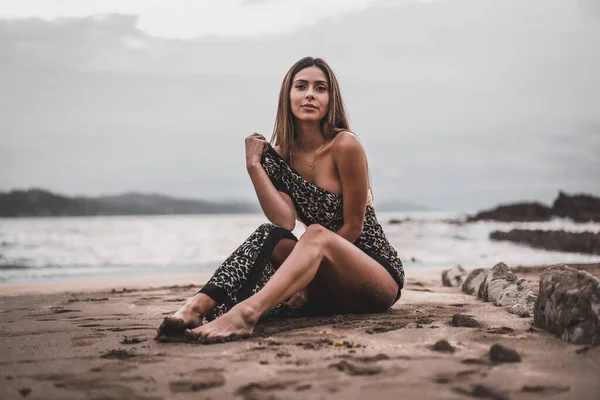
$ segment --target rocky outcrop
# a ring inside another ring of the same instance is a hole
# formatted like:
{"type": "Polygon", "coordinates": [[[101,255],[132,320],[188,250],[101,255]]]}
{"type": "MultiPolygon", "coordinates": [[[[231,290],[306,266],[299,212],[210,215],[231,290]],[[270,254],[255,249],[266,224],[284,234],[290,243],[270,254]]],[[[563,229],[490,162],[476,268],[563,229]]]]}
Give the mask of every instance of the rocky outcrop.
{"type": "Polygon", "coordinates": [[[498,306],[511,307],[516,304],[529,293],[533,293],[532,289],[526,279],[520,279],[514,283],[509,285],[503,289],[500,293],[498,298],[495,303],[498,306]]]}
{"type": "Polygon", "coordinates": [[[466,270],[461,266],[459,265],[451,269],[448,269],[443,271],[441,276],[442,280],[442,285],[449,287],[456,287],[461,286],[467,274],[466,270]]]}
{"type": "Polygon", "coordinates": [[[549,267],[543,272],[540,280],[538,297],[535,304],[534,315],[534,323],[537,327],[553,333],[563,340],[577,344],[600,345],[600,280],[587,272],[573,269],[563,264],[549,267]]]}
{"type": "Polygon", "coordinates": [[[467,217],[466,222],[472,222],[483,220],[490,220],[508,222],[522,222],[547,221],[554,217],[569,218],[576,222],[581,222],[600,221],[600,198],[585,194],[569,195],[561,191],[555,200],[552,207],[536,202],[527,202],[504,205],[501,205],[493,209],[482,211],[473,216],[467,217]]]}
{"type": "Polygon", "coordinates": [[[493,302],[498,306],[502,306],[508,308],[509,312],[524,317],[528,317],[532,315],[535,301],[537,296],[529,284],[525,279],[518,280],[515,274],[509,270],[507,266],[501,262],[496,265],[490,270],[480,268],[474,270],[469,273],[461,288],[466,294],[476,295],[483,300],[493,302]]]}
{"type": "Polygon", "coordinates": [[[478,297],[485,301],[495,302],[499,299],[501,291],[518,280],[516,275],[510,271],[507,265],[502,262],[500,262],[493,267],[486,276],[478,291],[478,297]]]}
{"type": "Polygon", "coordinates": [[[600,232],[567,232],[563,230],[557,231],[514,229],[508,232],[496,231],[490,233],[490,239],[500,241],[508,241],[525,244],[532,247],[565,252],[571,252],[591,254],[600,254],[600,232]]]}
{"type": "Polygon", "coordinates": [[[477,295],[480,287],[484,280],[487,275],[488,271],[482,268],[478,268],[470,272],[467,277],[462,286],[462,291],[468,294],[477,295]]]}
{"type": "Polygon", "coordinates": [[[574,195],[571,196],[561,191],[553,204],[552,211],[554,215],[565,218],[571,218],[572,220],[577,222],[600,221],[600,198],[584,194],[574,195]]]}
{"type": "Polygon", "coordinates": [[[483,220],[490,220],[508,222],[528,222],[547,221],[552,218],[552,209],[540,203],[515,203],[517,204],[502,205],[490,210],[481,211],[474,216],[467,217],[467,222],[473,222],[483,220]]]}

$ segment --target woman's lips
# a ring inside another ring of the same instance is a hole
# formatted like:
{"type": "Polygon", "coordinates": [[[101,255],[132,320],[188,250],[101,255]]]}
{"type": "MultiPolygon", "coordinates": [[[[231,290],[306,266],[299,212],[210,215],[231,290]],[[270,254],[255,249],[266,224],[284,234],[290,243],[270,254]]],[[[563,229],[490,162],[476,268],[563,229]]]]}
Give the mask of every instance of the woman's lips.
{"type": "Polygon", "coordinates": [[[309,109],[315,109],[316,111],[317,107],[313,105],[308,104],[307,105],[303,105],[300,107],[304,108],[309,109]]]}

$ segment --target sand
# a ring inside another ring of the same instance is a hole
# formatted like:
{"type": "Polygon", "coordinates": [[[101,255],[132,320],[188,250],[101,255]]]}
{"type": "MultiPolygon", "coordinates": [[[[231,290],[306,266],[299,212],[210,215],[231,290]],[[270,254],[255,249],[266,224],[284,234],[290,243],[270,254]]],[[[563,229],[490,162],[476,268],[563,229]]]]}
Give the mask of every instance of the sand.
{"type": "MultiPolygon", "coordinates": [[[[187,343],[162,343],[154,341],[155,329],[165,315],[170,315],[186,299],[198,290],[198,286],[189,286],[180,277],[174,287],[171,282],[108,282],[70,287],[71,292],[66,294],[64,285],[2,287],[0,299],[0,399],[204,399],[303,399],[307,398],[448,399],[488,398],[493,399],[596,399],[600,393],[600,348],[590,348],[564,343],[550,334],[532,328],[532,318],[521,318],[452,288],[441,287],[440,270],[417,271],[409,269],[407,283],[400,301],[387,313],[324,317],[267,320],[258,324],[254,337],[240,342],[206,345],[187,343]],[[490,348],[496,344],[515,350],[522,362],[496,363],[490,360],[490,348]],[[482,327],[453,327],[450,322],[455,314],[471,315],[482,327]]],[[[526,277],[536,282],[541,272],[532,270],[526,277]]]]}

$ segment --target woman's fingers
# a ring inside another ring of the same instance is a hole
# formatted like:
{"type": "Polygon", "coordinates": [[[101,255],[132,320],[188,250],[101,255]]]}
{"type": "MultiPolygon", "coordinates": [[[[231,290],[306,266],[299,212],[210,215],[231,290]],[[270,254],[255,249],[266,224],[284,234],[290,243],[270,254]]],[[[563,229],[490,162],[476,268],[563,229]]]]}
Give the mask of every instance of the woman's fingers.
{"type": "Polygon", "coordinates": [[[297,292],[288,300],[286,304],[292,309],[296,309],[300,308],[306,303],[307,299],[306,293],[302,290],[297,292]]]}

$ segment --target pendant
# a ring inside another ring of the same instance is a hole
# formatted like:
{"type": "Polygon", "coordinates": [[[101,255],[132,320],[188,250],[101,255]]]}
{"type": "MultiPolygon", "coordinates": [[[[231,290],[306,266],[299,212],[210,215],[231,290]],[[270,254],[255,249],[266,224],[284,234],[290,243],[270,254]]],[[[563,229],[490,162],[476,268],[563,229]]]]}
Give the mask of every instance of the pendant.
{"type": "Polygon", "coordinates": [[[315,166],[312,162],[310,165],[310,169],[313,170],[315,166]]]}

